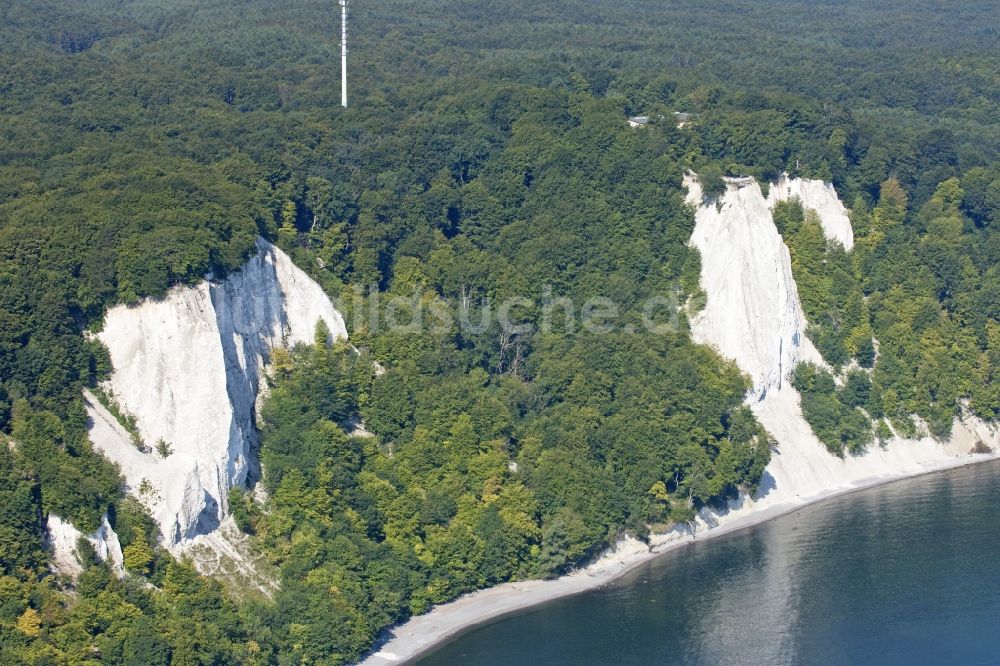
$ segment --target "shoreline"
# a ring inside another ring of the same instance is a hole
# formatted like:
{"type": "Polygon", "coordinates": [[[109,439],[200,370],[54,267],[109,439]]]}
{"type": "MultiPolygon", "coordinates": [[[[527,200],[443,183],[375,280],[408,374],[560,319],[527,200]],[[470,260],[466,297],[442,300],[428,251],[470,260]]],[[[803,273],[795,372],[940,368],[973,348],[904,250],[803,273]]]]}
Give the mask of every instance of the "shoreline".
{"type": "Polygon", "coordinates": [[[702,541],[733,533],[794,512],[799,509],[861,490],[980,463],[1000,460],[1000,453],[963,454],[950,458],[926,463],[918,469],[863,478],[848,484],[791,500],[769,504],[766,497],[754,502],[743,502],[720,514],[700,515],[695,530],[676,527],[663,534],[651,536],[649,545],[628,536],[587,566],[554,579],[510,582],[466,594],[452,601],[433,607],[429,612],[387,629],[376,645],[359,664],[366,666],[384,666],[410,663],[465,633],[535,606],[602,587],[655,558],[695,541],[700,537],[702,541]]]}

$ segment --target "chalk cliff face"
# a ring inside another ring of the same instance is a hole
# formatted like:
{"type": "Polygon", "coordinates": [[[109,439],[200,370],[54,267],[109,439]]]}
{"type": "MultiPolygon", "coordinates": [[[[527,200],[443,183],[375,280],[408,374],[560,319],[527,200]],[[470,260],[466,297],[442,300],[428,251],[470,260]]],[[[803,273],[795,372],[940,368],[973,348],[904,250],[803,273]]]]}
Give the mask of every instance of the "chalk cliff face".
{"type": "MultiPolygon", "coordinates": [[[[915,440],[892,439],[885,447],[872,446],[864,455],[840,457],[831,455],[815,436],[801,413],[799,393],[787,381],[798,363],[808,361],[823,364],[822,358],[805,334],[807,325],[793,278],[789,252],[775,226],[771,212],[776,202],[797,197],[806,209],[817,211],[826,236],[851,249],[854,236],[844,208],[829,183],[782,177],[765,199],[756,181],[732,181],[718,203],[703,201],[701,188],[694,177],[685,178],[689,203],[696,207],[696,225],[690,241],[702,254],[701,284],[707,295],[707,306],[690,320],[694,340],[714,347],[745,371],[754,382],[746,401],[778,443],[757,498],[756,506],[796,502],[875,480],[901,477],[941,466],[942,462],[968,455],[979,440],[995,450],[1000,449],[1000,432],[977,419],[955,420],[951,441],[942,443],[926,438],[915,440]]],[[[733,506],[731,514],[745,507],[733,506]]]]}
{"type": "Polygon", "coordinates": [[[122,549],[117,535],[110,525],[106,514],[102,519],[102,523],[98,530],[89,535],[84,535],[70,523],[51,513],[47,521],[49,544],[53,554],[52,565],[55,570],[66,575],[74,576],[83,571],[77,552],[77,545],[80,538],[85,538],[93,547],[98,557],[110,563],[113,571],[120,576],[125,574],[122,549]]]}
{"type": "Polygon", "coordinates": [[[719,203],[702,203],[702,189],[693,177],[684,179],[688,190],[688,202],[697,205],[696,224],[690,243],[700,251],[702,258],[701,284],[708,297],[706,307],[691,320],[693,339],[716,347],[723,355],[734,360],[753,382],[752,396],[758,399],[782,387],[797,363],[804,361],[822,362],[821,356],[805,335],[806,323],[791,270],[790,254],[774,224],[769,203],[756,182],[731,184],[719,203]]]}
{"type": "Polygon", "coordinates": [[[134,417],[138,432],[149,451],[139,451],[123,427],[91,394],[86,396],[92,425],[90,435],[97,447],[122,467],[129,489],[145,503],[159,523],[165,546],[174,547],[214,531],[226,515],[228,490],[256,475],[254,454],[258,444],[255,423],[257,397],[261,390],[261,374],[273,347],[313,341],[317,321],[324,320],[334,338],[346,338],[345,323],[323,291],[280,250],[260,239],[257,254],[239,271],[220,283],[206,281],[195,287],[177,287],[161,300],[148,300],[135,307],[118,306],[109,311],[99,338],[109,349],[114,371],[104,387],[122,411],[134,417]],[[156,450],[158,442],[166,445],[170,453],[165,458],[156,450]]]}
{"type": "Polygon", "coordinates": [[[772,209],[777,202],[798,198],[804,206],[817,212],[826,238],[838,242],[849,252],[853,248],[854,242],[853,231],[847,211],[831,183],[815,180],[795,178],[791,179],[785,174],[778,181],[770,186],[768,197],[768,206],[772,209]]]}

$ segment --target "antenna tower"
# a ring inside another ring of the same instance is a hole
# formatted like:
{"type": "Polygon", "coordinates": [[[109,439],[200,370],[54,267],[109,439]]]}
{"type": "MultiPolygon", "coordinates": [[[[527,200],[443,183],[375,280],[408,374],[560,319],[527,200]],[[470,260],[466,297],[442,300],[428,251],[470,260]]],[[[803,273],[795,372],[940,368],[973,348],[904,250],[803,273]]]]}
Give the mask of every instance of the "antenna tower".
{"type": "Polygon", "coordinates": [[[348,0],[339,0],[341,11],[341,55],[342,77],[341,85],[342,99],[342,106],[347,108],[347,28],[348,0]]]}

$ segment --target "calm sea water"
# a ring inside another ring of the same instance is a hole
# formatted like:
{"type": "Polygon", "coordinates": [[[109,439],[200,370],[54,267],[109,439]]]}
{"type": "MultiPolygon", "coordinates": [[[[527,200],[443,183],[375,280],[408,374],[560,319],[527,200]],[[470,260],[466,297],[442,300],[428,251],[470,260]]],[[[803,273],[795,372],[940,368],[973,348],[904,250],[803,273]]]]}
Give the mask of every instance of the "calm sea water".
{"type": "Polygon", "coordinates": [[[761,525],[673,551],[599,590],[550,603],[472,631],[421,660],[423,665],[632,664],[1000,664],[1000,464],[986,463],[864,490],[806,508],[761,525]]]}

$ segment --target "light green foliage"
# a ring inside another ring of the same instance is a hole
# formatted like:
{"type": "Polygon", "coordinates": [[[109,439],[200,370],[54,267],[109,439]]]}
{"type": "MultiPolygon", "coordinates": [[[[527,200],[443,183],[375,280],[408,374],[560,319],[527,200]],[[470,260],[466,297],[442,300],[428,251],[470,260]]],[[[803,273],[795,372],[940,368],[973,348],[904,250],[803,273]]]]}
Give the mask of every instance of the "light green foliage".
{"type": "Polygon", "coordinates": [[[775,222],[791,252],[793,274],[797,284],[802,306],[810,325],[807,334],[827,361],[837,368],[853,357],[866,362],[861,364],[870,367],[872,360],[872,335],[866,303],[850,257],[838,243],[827,243],[815,211],[805,211],[798,200],[777,203],[774,212],[775,222]]]}
{"type": "Polygon", "coordinates": [[[986,326],[986,335],[987,341],[985,351],[980,355],[976,380],[972,390],[973,409],[979,413],[995,419],[1000,418],[1000,323],[989,319],[986,326]]]}
{"type": "Polygon", "coordinates": [[[132,543],[124,547],[123,551],[125,568],[130,571],[144,575],[150,573],[154,555],[153,550],[147,543],[145,531],[139,526],[134,529],[134,537],[132,543]]]}
{"type": "MultiPolygon", "coordinates": [[[[950,432],[958,400],[984,394],[980,383],[973,380],[983,372],[983,360],[988,357],[989,321],[999,315],[992,244],[996,242],[990,231],[969,223],[960,206],[964,196],[958,179],[945,180],[908,226],[894,225],[872,233],[860,243],[855,258],[859,277],[868,296],[873,333],[882,345],[872,381],[883,390],[892,390],[891,400],[886,401],[886,414],[904,424],[915,413],[927,421],[931,434],[942,437],[950,432]]],[[[879,220],[899,219],[899,194],[895,186],[887,186],[873,214],[876,229],[880,228],[879,220]]],[[[987,405],[973,400],[972,409],[985,418],[996,418],[987,405]]]]}

